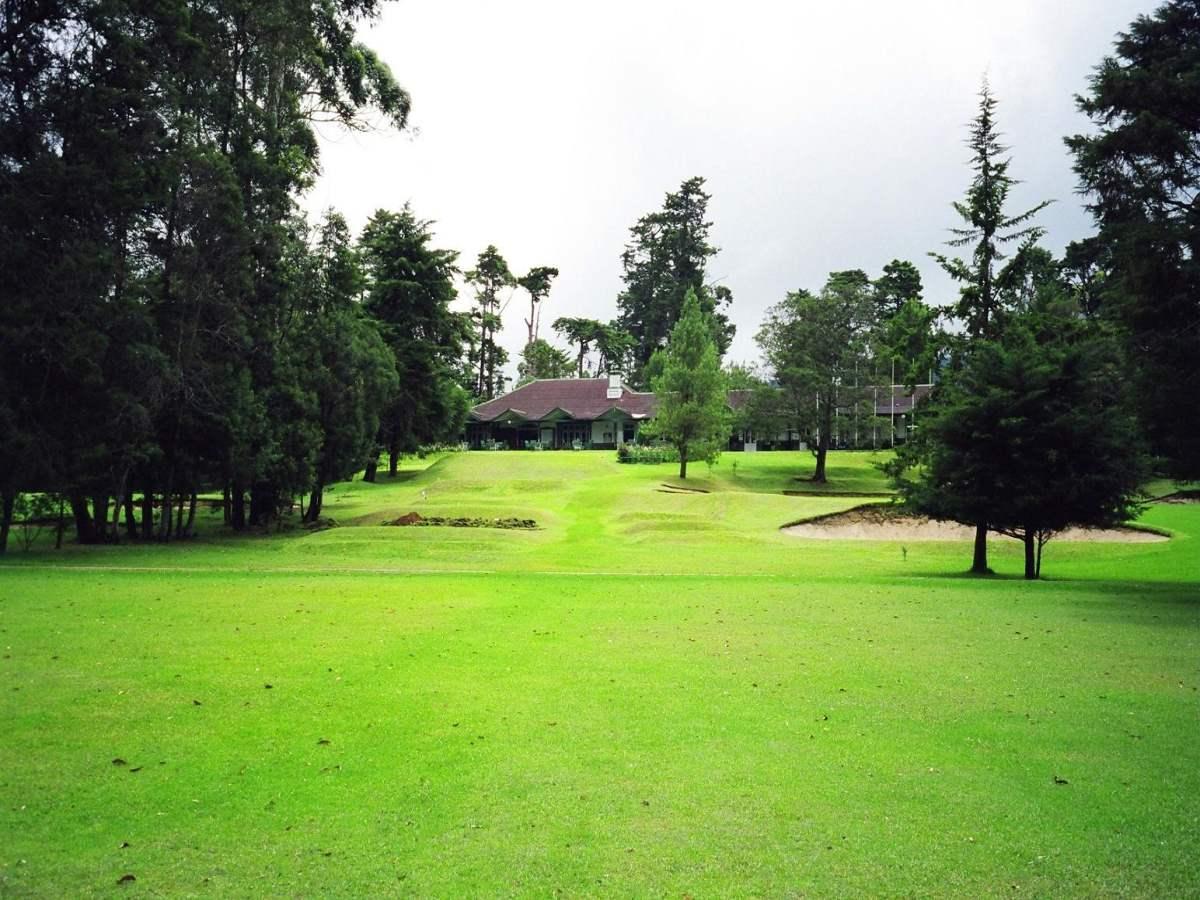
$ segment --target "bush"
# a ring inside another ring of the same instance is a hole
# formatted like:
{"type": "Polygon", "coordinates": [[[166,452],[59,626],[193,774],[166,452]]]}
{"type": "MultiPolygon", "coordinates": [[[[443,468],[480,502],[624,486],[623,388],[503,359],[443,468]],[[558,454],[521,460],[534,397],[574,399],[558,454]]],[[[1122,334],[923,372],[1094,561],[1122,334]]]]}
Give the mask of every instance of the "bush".
{"type": "Polygon", "coordinates": [[[666,445],[643,446],[624,444],[617,449],[617,460],[621,463],[645,463],[650,464],[679,462],[679,453],[674,447],[666,445]]]}

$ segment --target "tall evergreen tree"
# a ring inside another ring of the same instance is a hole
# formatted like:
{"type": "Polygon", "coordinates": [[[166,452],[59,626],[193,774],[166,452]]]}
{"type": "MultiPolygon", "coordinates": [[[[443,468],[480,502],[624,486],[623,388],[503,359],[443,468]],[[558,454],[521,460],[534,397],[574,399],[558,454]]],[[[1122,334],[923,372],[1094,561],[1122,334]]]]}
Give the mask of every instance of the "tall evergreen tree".
{"type": "Polygon", "coordinates": [[[477,357],[476,395],[482,399],[489,400],[496,396],[498,384],[502,384],[502,366],[508,355],[496,344],[495,335],[502,328],[500,291],[512,287],[517,283],[507,263],[494,245],[490,245],[478,255],[476,267],[465,274],[466,280],[474,289],[476,294],[476,308],[472,313],[479,336],[475,350],[477,357]]]}
{"type": "MultiPolygon", "coordinates": [[[[1011,188],[1018,182],[1008,173],[1010,160],[1004,156],[1008,148],[1001,144],[995,116],[996,101],[985,79],[979,95],[979,112],[971,124],[967,144],[972,152],[971,167],[975,173],[964,200],[952,204],[965,225],[950,229],[955,236],[948,242],[951,247],[970,247],[970,260],[938,254],[932,254],[951,278],[960,283],[960,295],[954,313],[963,323],[968,339],[993,338],[1001,333],[1003,312],[1000,301],[1006,287],[1021,276],[1028,250],[1034,246],[1044,230],[1030,223],[1035,215],[1051,202],[1047,200],[1017,215],[1007,215],[1005,208],[1011,188]],[[1015,243],[1018,249],[1010,257],[1002,248],[1015,243]]],[[[987,573],[987,521],[978,521],[976,525],[975,552],[972,572],[987,573]]]]}
{"type": "MultiPolygon", "coordinates": [[[[455,283],[457,252],[432,247],[432,223],[418,219],[407,205],[398,213],[379,209],[367,223],[359,241],[367,283],[364,308],[379,324],[381,332],[395,358],[398,387],[382,417],[379,442],[389,455],[389,472],[396,474],[400,453],[414,451],[421,445],[449,440],[457,435],[463,423],[456,411],[466,406],[454,376],[470,322],[450,308],[457,295],[455,283]]],[[[373,480],[375,453],[371,453],[366,477],[373,480]]]]}
{"type": "Polygon", "coordinates": [[[319,441],[316,448],[313,477],[305,521],[316,522],[321,516],[325,486],[346,478],[359,469],[375,443],[381,412],[397,389],[396,359],[379,334],[376,323],[367,317],[356,302],[363,288],[363,274],[358,254],[352,245],[348,228],[341,216],[330,212],[322,224],[317,245],[315,275],[300,337],[313,364],[307,374],[315,402],[319,441]]]}
{"type": "Polygon", "coordinates": [[[1116,41],[1114,54],[1099,63],[1086,94],[1077,98],[1077,105],[1095,127],[1095,132],[1066,139],[1099,232],[1089,254],[1081,247],[1074,257],[1091,256],[1105,275],[1089,296],[1101,298],[1097,311],[1122,327],[1139,399],[1139,414],[1155,449],[1178,478],[1200,478],[1200,311],[1200,87],[1200,7],[1192,0],[1169,0],[1152,14],[1140,16],[1116,41]]]}
{"type": "Polygon", "coordinates": [[[633,378],[640,383],[644,382],[644,369],[653,353],[664,344],[681,312],[684,299],[689,289],[696,294],[703,312],[710,317],[719,354],[723,355],[732,340],[735,330],[725,311],[733,299],[727,287],[709,288],[706,284],[706,266],[718,249],[709,242],[710,222],[706,219],[709,196],[704,190],[704,178],[695,177],[684,181],[678,192],[667,194],[662,210],[642,216],[630,230],[630,239],[622,255],[624,289],[618,297],[619,325],[635,339],[633,378]]]}
{"type": "Polygon", "coordinates": [[[1007,215],[1005,208],[1011,188],[1018,183],[1008,172],[1011,160],[1003,156],[1009,149],[1001,143],[995,115],[997,102],[985,80],[979,94],[979,112],[971,124],[967,144],[972,152],[971,166],[975,174],[964,199],[952,205],[965,224],[951,229],[954,236],[948,243],[951,247],[969,247],[970,260],[931,253],[951,278],[960,283],[960,297],[954,311],[970,337],[995,337],[1002,328],[1000,297],[1005,286],[1021,273],[1026,249],[1033,246],[1045,230],[1030,223],[1034,216],[1052,201],[1045,201],[1019,214],[1007,215]],[[1009,257],[1003,247],[1017,244],[1017,251],[1009,257]]]}

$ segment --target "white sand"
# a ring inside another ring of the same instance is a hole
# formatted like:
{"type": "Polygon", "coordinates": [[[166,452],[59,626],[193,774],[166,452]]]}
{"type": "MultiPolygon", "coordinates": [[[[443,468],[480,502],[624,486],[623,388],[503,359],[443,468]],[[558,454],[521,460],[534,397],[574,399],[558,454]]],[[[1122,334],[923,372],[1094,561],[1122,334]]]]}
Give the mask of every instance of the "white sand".
{"type": "MultiPolygon", "coordinates": [[[[833,517],[810,523],[802,523],[783,528],[785,533],[801,538],[831,540],[911,541],[966,541],[974,539],[974,529],[968,526],[911,517],[889,517],[884,520],[876,517],[865,517],[852,511],[844,516],[833,517]]],[[[1115,542],[1130,543],[1159,542],[1168,540],[1167,536],[1129,528],[1102,529],[1071,528],[1055,535],[1053,541],[1115,542]]],[[[990,536],[1005,537],[990,531],[990,536]]]]}

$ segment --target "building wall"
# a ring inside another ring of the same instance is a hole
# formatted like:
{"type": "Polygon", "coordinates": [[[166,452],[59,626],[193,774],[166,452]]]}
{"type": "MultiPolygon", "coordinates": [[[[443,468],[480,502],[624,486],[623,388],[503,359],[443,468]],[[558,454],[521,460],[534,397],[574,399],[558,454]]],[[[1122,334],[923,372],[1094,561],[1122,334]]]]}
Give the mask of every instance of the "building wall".
{"type": "Polygon", "coordinates": [[[618,428],[620,428],[620,423],[611,421],[592,421],[592,434],[591,443],[594,445],[608,445],[615,446],[618,442],[618,428]]]}

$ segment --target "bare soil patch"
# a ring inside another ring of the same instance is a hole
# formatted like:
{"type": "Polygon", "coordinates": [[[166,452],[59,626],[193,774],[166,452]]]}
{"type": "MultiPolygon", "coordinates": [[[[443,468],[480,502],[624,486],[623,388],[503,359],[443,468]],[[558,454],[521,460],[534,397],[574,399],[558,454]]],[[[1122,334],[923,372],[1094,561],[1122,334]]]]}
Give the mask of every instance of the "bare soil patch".
{"type": "Polygon", "coordinates": [[[385,526],[416,527],[494,528],[501,529],[532,530],[538,528],[537,520],[514,517],[493,518],[477,517],[459,517],[423,516],[414,511],[393,519],[379,523],[385,526]]]}
{"type": "MultiPolygon", "coordinates": [[[[873,504],[784,526],[782,530],[786,533],[800,538],[834,540],[921,541],[968,541],[974,538],[974,529],[957,523],[940,521],[904,514],[889,505],[873,504]]],[[[1135,528],[1123,527],[1108,529],[1070,528],[1056,535],[1054,540],[1065,541],[1141,543],[1167,541],[1168,537],[1159,533],[1135,528]]]]}

